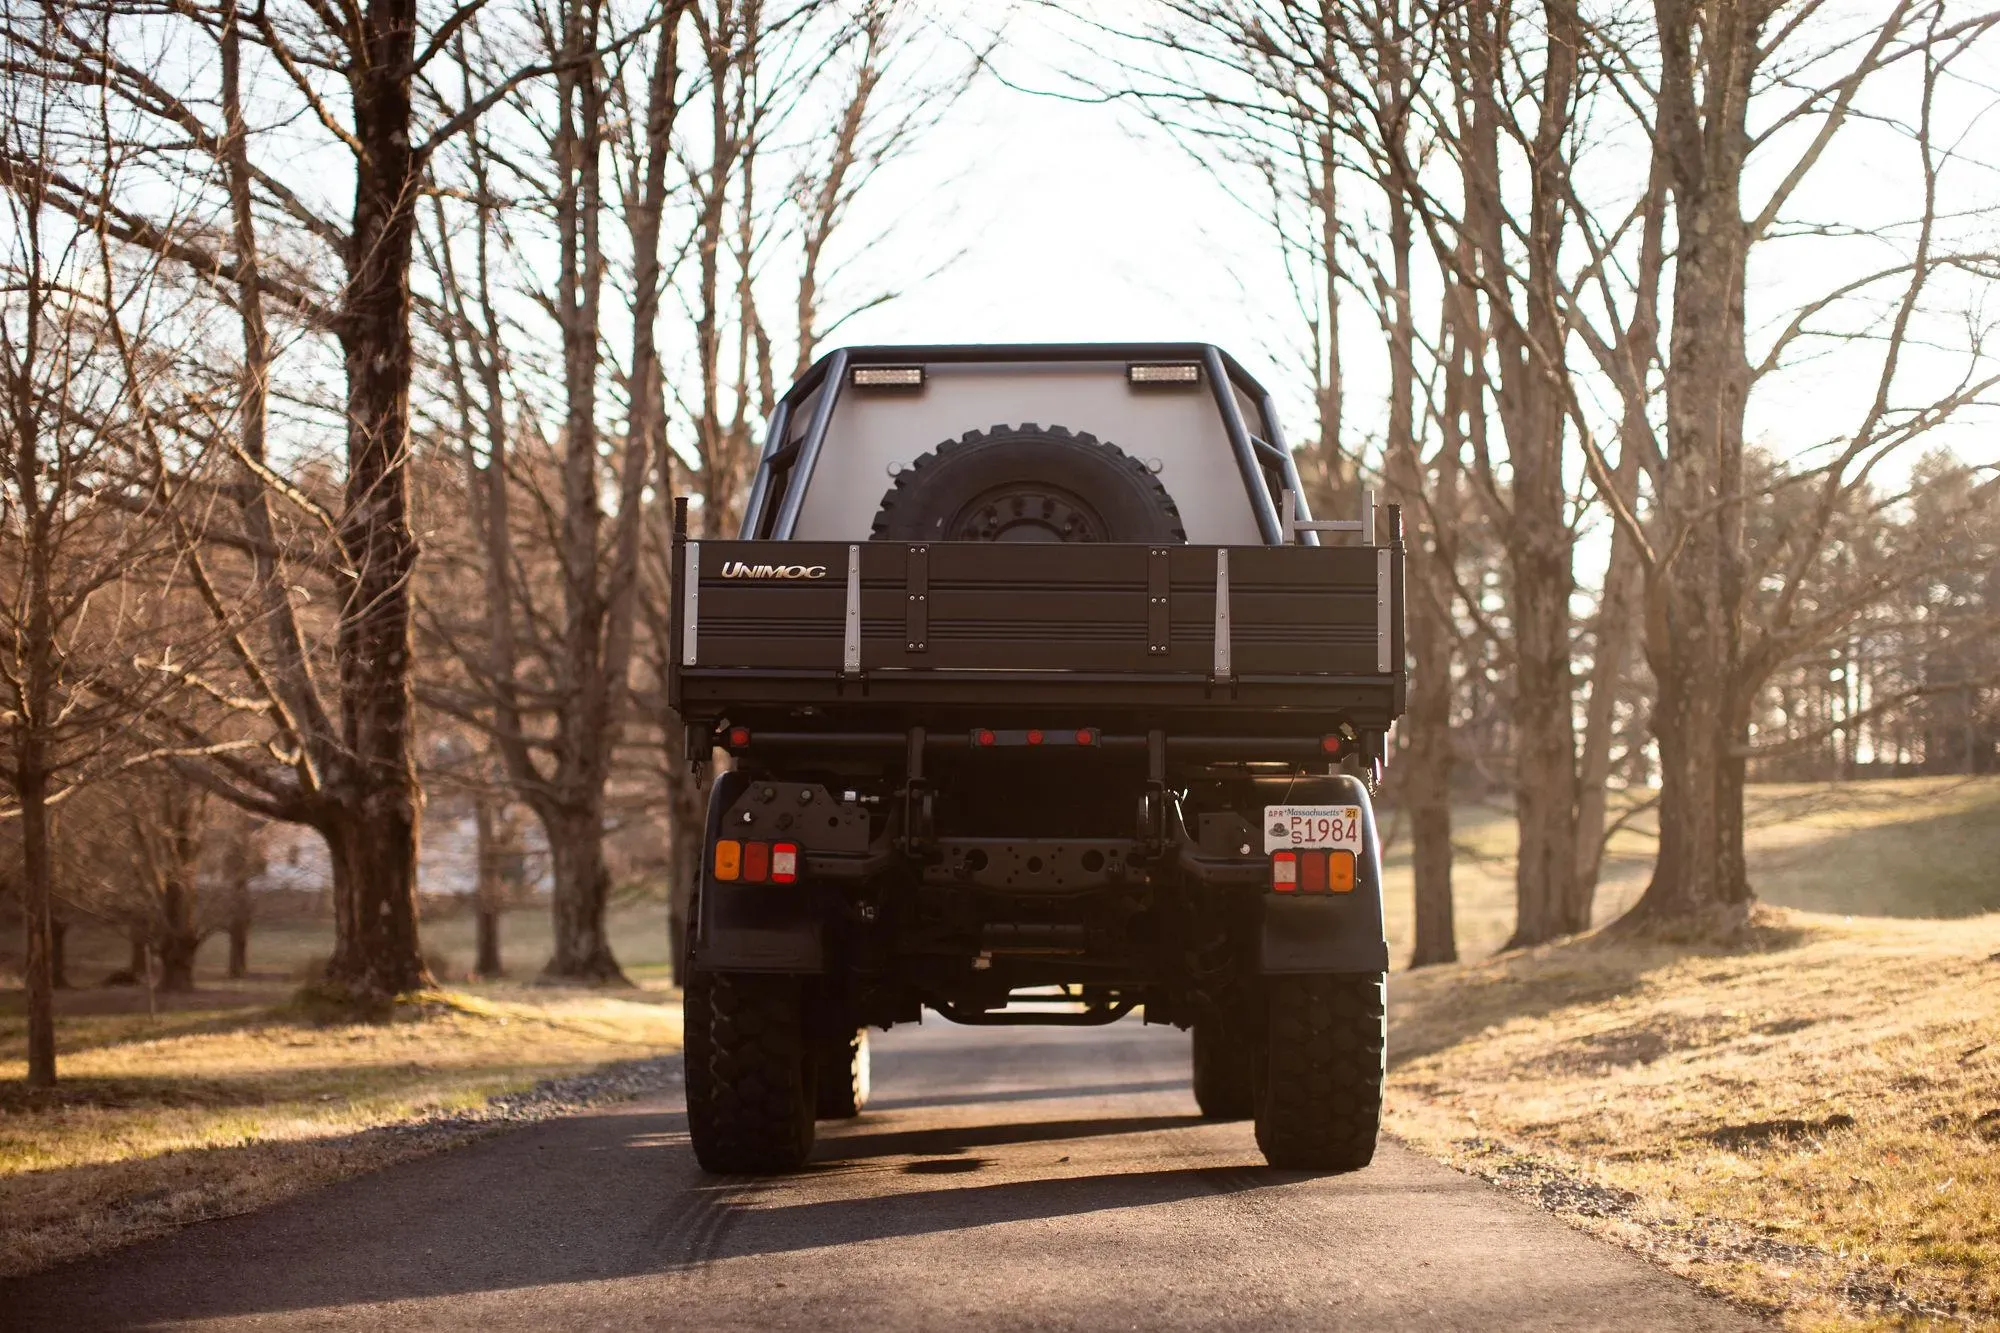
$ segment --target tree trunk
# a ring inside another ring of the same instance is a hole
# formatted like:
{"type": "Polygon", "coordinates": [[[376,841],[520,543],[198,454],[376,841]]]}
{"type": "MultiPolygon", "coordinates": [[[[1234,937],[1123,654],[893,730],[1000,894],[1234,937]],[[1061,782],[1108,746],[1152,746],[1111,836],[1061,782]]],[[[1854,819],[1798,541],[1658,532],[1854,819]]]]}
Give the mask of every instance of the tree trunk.
{"type": "Polygon", "coordinates": [[[150,970],[151,951],[147,935],[142,927],[134,926],[128,935],[128,959],[127,970],[134,980],[134,984],[144,984],[150,970]]]}
{"type": "Polygon", "coordinates": [[[375,1002],[431,983],[419,950],[416,904],[419,789],[412,756],[411,620],[409,583],[416,550],[407,512],[412,356],[410,271],[421,170],[410,139],[416,0],[373,0],[359,26],[363,45],[350,80],[356,138],[356,192],[340,330],[347,382],[347,475],[339,538],[351,572],[337,636],[345,772],[331,790],[335,808],[325,816],[336,905],[336,942],[326,981],[358,1000],[375,1002]]]}
{"type": "Polygon", "coordinates": [[[51,985],[53,990],[71,989],[66,972],[66,938],[70,927],[69,922],[59,916],[52,916],[50,926],[50,955],[51,985]]]}
{"type": "Polygon", "coordinates": [[[1446,367],[1446,425],[1427,505],[1407,507],[1407,629],[1413,672],[1404,726],[1408,742],[1400,777],[1411,819],[1415,935],[1410,967],[1456,961],[1451,798],[1455,757],[1452,721],[1453,686],[1452,667],[1458,638],[1451,619],[1455,589],[1451,571],[1456,562],[1457,464],[1462,443],[1457,424],[1472,385],[1462,363],[1467,351],[1456,310],[1448,310],[1445,346],[1453,362],[1446,367]]]}
{"type": "Polygon", "coordinates": [[[1752,896],[1744,863],[1742,803],[1750,701],[1742,687],[1743,541],[1742,468],[1743,422],[1751,376],[1745,350],[1744,288],[1750,235],[1739,197],[1748,140],[1745,119],[1758,39],[1756,7],[1724,2],[1699,20],[1678,0],[1659,7],[1663,67],[1659,129],[1672,170],[1678,241],[1666,380],[1666,457],[1659,492],[1659,523],[1669,539],[1668,555],[1648,580],[1646,648],[1659,693],[1653,728],[1662,764],[1659,856],[1648,889],[1625,920],[1673,936],[1732,937],[1745,925],[1752,896]]]}
{"type": "Polygon", "coordinates": [[[668,926],[673,984],[684,987],[687,950],[691,940],[691,922],[702,865],[706,833],[706,804],[704,783],[713,765],[704,762],[700,775],[693,771],[687,761],[683,729],[676,718],[672,718],[666,731],[670,870],[668,926]]]}
{"type": "MultiPolygon", "coordinates": [[[[1526,339],[1509,324],[1500,334],[1505,372],[1500,396],[1513,476],[1508,540],[1515,664],[1516,809],[1520,842],[1517,866],[1517,926],[1508,947],[1525,947],[1588,927],[1573,918],[1577,790],[1570,605],[1575,583],[1563,464],[1565,432],[1562,383],[1566,333],[1560,306],[1560,248],[1566,208],[1566,139],[1577,64],[1577,17],[1573,0],[1552,0],[1547,7],[1547,53],[1530,183],[1526,339]]],[[[1489,272],[1500,272],[1501,250],[1486,255],[1489,272]]]]}
{"type": "Polygon", "coordinates": [[[609,897],[610,877],[604,856],[601,809],[593,805],[580,811],[572,809],[551,810],[542,816],[549,837],[553,883],[552,906],[555,930],[555,952],[541,974],[542,981],[575,981],[600,984],[629,985],[612,953],[606,931],[605,915],[609,897]]]}
{"type": "MultiPolygon", "coordinates": [[[[1413,226],[1406,182],[1392,180],[1387,190],[1394,289],[1388,295],[1391,380],[1386,461],[1389,494],[1401,504],[1406,526],[1406,587],[1414,591],[1409,640],[1415,680],[1401,728],[1407,743],[1396,782],[1411,821],[1415,932],[1411,966],[1453,961],[1456,955],[1451,882],[1450,737],[1451,637],[1429,592],[1438,579],[1432,565],[1443,545],[1425,502],[1426,478],[1414,424],[1415,344],[1412,293],[1413,226]]],[[[1384,41],[1382,85],[1401,91],[1407,83],[1394,42],[1384,41]]]]}
{"type": "Polygon", "coordinates": [[[416,812],[413,804],[388,799],[363,809],[362,818],[349,818],[343,811],[322,828],[330,854],[335,912],[335,948],[323,981],[330,990],[366,1008],[381,1005],[395,996],[434,985],[419,949],[416,904],[416,812]]]}
{"type": "Polygon", "coordinates": [[[1576,895],[1566,915],[1588,924],[1592,918],[1604,847],[1615,708],[1634,642],[1635,613],[1643,573],[1635,541],[1621,528],[1614,530],[1594,636],[1594,657],[1579,765],[1576,846],[1577,869],[1571,890],[1576,895]]]}
{"type": "Polygon", "coordinates": [[[232,980],[244,980],[248,974],[248,950],[251,927],[250,916],[246,913],[232,915],[227,926],[228,957],[227,966],[227,977],[232,980]]]}
{"type": "Polygon", "coordinates": [[[162,925],[158,937],[158,948],[161,970],[158,990],[185,993],[194,989],[193,967],[200,940],[193,921],[194,895],[186,879],[176,872],[167,879],[161,899],[162,925]]]}
{"type": "Polygon", "coordinates": [[[31,718],[25,735],[21,735],[14,777],[22,818],[25,959],[28,1054],[26,1080],[29,1087],[48,1088],[56,1083],[56,1056],[53,1007],[54,961],[51,900],[53,868],[48,832],[47,780],[41,740],[33,731],[39,718],[31,718]]]}
{"type": "Polygon", "coordinates": [[[501,854],[492,797],[483,791],[475,799],[477,878],[475,894],[476,926],[476,950],[475,975],[487,981],[503,976],[500,940],[501,881],[499,859],[501,854]]]}
{"type": "Polygon", "coordinates": [[[1497,376],[1496,400],[1513,478],[1504,500],[1490,484],[1486,498],[1503,535],[1509,569],[1508,606],[1513,654],[1512,748],[1519,847],[1516,876],[1517,926],[1507,948],[1535,945],[1577,928],[1564,914],[1574,897],[1576,784],[1569,604],[1574,587],[1567,487],[1563,473],[1566,327],[1562,308],[1560,251],[1567,196],[1567,137],[1577,64],[1575,9],[1570,0],[1552,0],[1547,7],[1546,55],[1531,159],[1524,318],[1515,315],[1507,200],[1501,193],[1500,127],[1516,115],[1503,90],[1517,19],[1505,5],[1481,0],[1465,8],[1464,95],[1468,105],[1461,168],[1469,252],[1459,276],[1486,295],[1497,376]]]}

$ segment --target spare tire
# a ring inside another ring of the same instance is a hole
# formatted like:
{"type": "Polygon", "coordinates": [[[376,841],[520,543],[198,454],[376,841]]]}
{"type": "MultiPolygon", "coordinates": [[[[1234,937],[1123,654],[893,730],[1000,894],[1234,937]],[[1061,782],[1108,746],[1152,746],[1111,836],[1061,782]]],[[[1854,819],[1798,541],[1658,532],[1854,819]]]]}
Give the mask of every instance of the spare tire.
{"type": "Polygon", "coordinates": [[[1017,427],[1000,425],[941,444],[899,474],[881,502],[871,533],[877,540],[1033,542],[1185,542],[1186,537],[1175,502],[1144,463],[1086,433],[1028,423],[1017,427]]]}

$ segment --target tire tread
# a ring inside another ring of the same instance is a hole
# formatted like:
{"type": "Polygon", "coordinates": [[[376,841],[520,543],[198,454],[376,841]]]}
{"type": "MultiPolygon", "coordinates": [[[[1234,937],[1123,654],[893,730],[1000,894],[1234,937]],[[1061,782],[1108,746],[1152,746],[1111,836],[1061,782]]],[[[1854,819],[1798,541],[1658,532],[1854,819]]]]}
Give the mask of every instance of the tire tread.
{"type": "Polygon", "coordinates": [[[719,1174],[774,1174],[796,1170],[804,1163],[813,1143],[813,1091],[805,1043],[802,998],[797,978],[779,975],[737,974],[697,971],[691,976],[686,995],[686,1087],[690,1135],[697,1160],[704,1170],[719,1174]]]}
{"type": "Polygon", "coordinates": [[[1271,1166],[1284,1168],[1337,1172],[1358,1170],[1372,1161],[1379,1128],[1385,1065],[1385,978],[1376,974],[1287,976],[1269,978],[1266,1045],[1260,1073],[1255,1124],[1257,1143],[1271,1166]]]}

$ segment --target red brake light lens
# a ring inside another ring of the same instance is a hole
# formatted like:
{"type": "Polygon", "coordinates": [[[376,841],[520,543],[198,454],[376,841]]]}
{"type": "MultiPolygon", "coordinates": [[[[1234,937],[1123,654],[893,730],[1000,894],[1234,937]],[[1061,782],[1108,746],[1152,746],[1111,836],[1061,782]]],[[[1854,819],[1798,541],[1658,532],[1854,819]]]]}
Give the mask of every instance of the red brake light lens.
{"type": "Polygon", "coordinates": [[[763,842],[748,842],[743,845],[742,864],[742,879],[747,882],[759,883],[769,881],[771,869],[770,845],[763,842]]]}
{"type": "Polygon", "coordinates": [[[1326,892],[1328,888],[1328,853],[1323,850],[1305,850],[1300,855],[1298,888],[1304,892],[1326,892]]]}
{"type": "Polygon", "coordinates": [[[728,733],[728,743],[730,747],[735,748],[745,747],[749,744],[751,737],[749,729],[742,727],[732,727],[728,733]]]}
{"type": "Polygon", "coordinates": [[[1336,756],[1342,753],[1346,741],[1340,734],[1325,735],[1321,742],[1322,751],[1329,755],[1336,756]]]}

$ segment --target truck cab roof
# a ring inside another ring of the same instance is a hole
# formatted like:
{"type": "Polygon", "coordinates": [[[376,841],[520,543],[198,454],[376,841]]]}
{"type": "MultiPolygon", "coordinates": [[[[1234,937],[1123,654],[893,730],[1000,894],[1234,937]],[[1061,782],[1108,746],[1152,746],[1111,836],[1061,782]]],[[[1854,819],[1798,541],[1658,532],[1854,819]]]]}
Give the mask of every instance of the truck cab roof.
{"type": "Polygon", "coordinates": [[[817,361],[780,401],[749,497],[741,537],[751,540],[866,541],[895,479],[941,445],[990,428],[1036,425],[1094,437],[1144,464],[1176,504],[1188,543],[1225,545],[1281,543],[1279,496],[1302,489],[1268,392],[1222,349],[1203,342],[875,346],[840,348],[817,361]]]}

